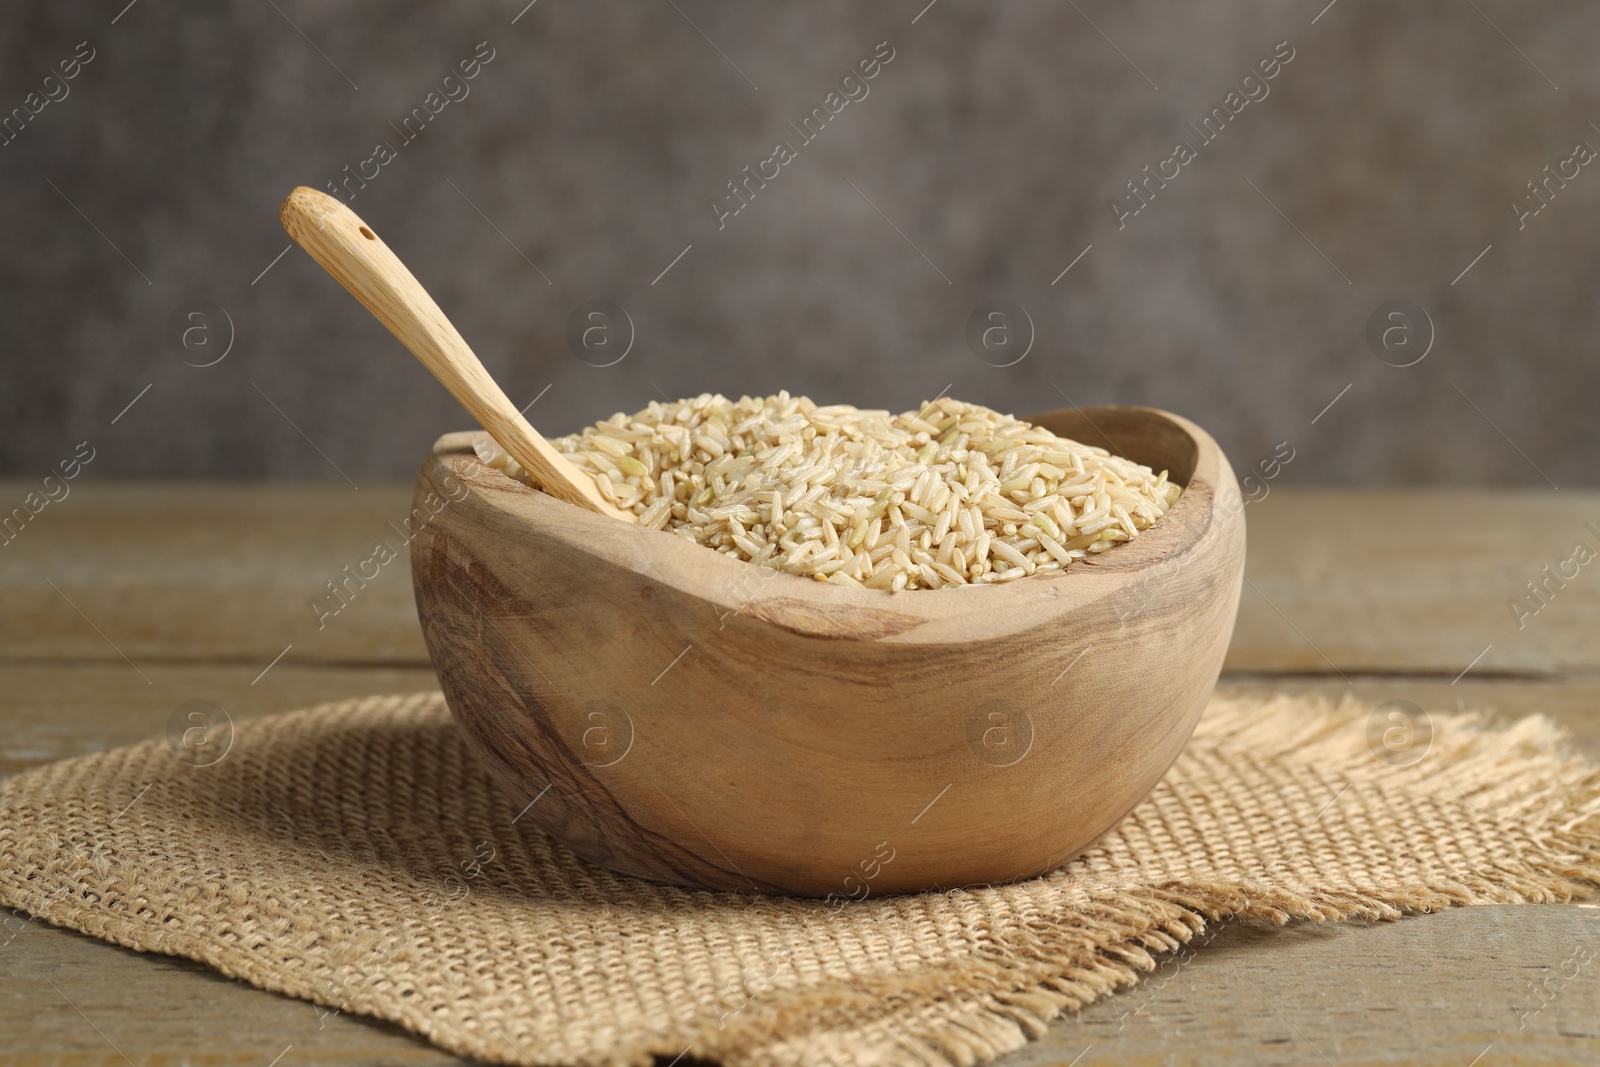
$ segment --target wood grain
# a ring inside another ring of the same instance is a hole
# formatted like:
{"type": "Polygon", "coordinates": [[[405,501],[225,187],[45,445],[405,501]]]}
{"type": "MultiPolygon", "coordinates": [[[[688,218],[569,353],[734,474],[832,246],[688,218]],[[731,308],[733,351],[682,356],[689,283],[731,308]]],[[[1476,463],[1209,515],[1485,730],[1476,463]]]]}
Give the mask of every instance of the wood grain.
{"type": "Polygon", "coordinates": [[[293,240],[338,281],[411,351],[508,453],[551,494],[570,503],[622,521],[633,522],[635,518],[606,501],[591,478],[581,473],[531,426],[505,394],[430,295],[369,225],[339,200],[304,186],[294,189],[281,204],[280,221],[293,240]]]}
{"type": "Polygon", "coordinates": [[[1292,670],[1321,673],[1428,672],[1453,678],[1487,647],[1473,674],[1600,672],[1600,561],[1569,569],[1570,581],[1551,583],[1541,610],[1520,620],[1511,603],[1526,596],[1527,582],[1545,582],[1544,570],[1570,558],[1578,541],[1600,554],[1600,492],[1576,490],[1553,492],[1390,489],[1325,492],[1276,490],[1263,502],[1246,508],[1253,553],[1239,623],[1227,665],[1230,671],[1292,670]]]}
{"type": "Polygon", "coordinates": [[[1237,695],[1317,694],[1337,701],[1348,697],[1374,707],[1391,700],[1410,700],[1428,713],[1472,711],[1486,712],[1491,722],[1502,724],[1533,714],[1542,714],[1568,729],[1572,746],[1600,762],[1600,679],[1532,679],[1468,676],[1453,684],[1448,678],[1402,675],[1358,676],[1347,682],[1337,677],[1311,677],[1269,674],[1225,674],[1219,682],[1218,692],[1237,695]]]}
{"type": "Polygon", "coordinates": [[[1410,1063],[1487,1067],[1512,1064],[1579,1064],[1600,1062],[1600,964],[1579,965],[1600,943],[1600,908],[1577,906],[1486,906],[1460,909],[1377,924],[1298,924],[1284,929],[1228,924],[1200,936],[1192,950],[1171,954],[1139,987],[1096,1003],[1051,1027],[1044,1039],[999,1061],[1001,1067],[1063,1067],[1081,1054],[1075,1066],[1261,1063],[1297,1067],[1410,1063]]]}
{"type": "Polygon", "coordinates": [[[333,486],[267,487],[214,484],[121,484],[78,479],[70,496],[37,516],[21,536],[0,550],[0,585],[7,610],[0,613],[0,657],[25,660],[112,661],[140,680],[122,656],[143,670],[153,662],[233,662],[259,671],[292,644],[283,662],[427,665],[404,559],[412,516],[411,489],[333,486]],[[327,590],[371,556],[381,543],[400,557],[342,601],[327,590]],[[316,603],[338,614],[318,617],[316,603]]]}
{"type": "Polygon", "coordinates": [[[260,669],[254,665],[152,663],[143,668],[148,682],[120,662],[67,663],[11,663],[3,668],[5,683],[0,693],[0,775],[8,775],[44,763],[110,749],[169,734],[170,721],[179,706],[199,699],[219,705],[235,724],[278,712],[358,696],[392,693],[405,694],[437,688],[432,668],[340,667],[279,663],[257,679],[260,669]]]}
{"type": "Polygon", "coordinates": [[[902,593],[840,587],[752,565],[653,529],[615,524],[521,485],[480,461],[460,434],[442,439],[419,482],[417,500],[462,495],[413,546],[412,569],[422,624],[449,705],[481,760],[523,805],[550,791],[530,816],[588,860],[655,880],[715,888],[849,895],[869,870],[877,893],[1011,881],[1054,867],[1100,837],[1153,787],[1187,741],[1218,675],[1234,622],[1245,540],[1234,476],[1213,441],[1190,422],[1149,409],[1092,409],[1038,417],[1054,431],[1092,440],[1102,427],[1129,457],[1167,471],[1186,489],[1166,516],[1132,542],[1068,568],[1008,583],[902,593]],[[893,867],[874,862],[888,848],[893,867]]]}
{"type": "MultiPolygon", "coordinates": [[[[1594,1063],[1600,1054],[1600,966],[1563,967],[1577,946],[1600,943],[1600,909],[1574,906],[1493,906],[1462,909],[1375,925],[1298,924],[1282,930],[1229,924],[1199,936],[1193,951],[1169,954],[1143,984],[1054,1023],[1040,1040],[995,1062],[998,1067],[1079,1067],[1262,1063],[1295,1067],[1422,1063],[1466,1067],[1489,1047],[1478,1066],[1594,1063]],[[1519,1013],[1544,1003],[1519,1029],[1519,1013]]],[[[139,954],[64,930],[15,920],[0,936],[0,1032],[14,1037],[6,1061],[19,1067],[128,1067],[263,1067],[282,1052],[278,1067],[308,1064],[467,1064],[385,1024],[250,988],[185,960],[139,954]]]]}
{"type": "Polygon", "coordinates": [[[471,1063],[431,1046],[396,1026],[256,989],[187,959],[139,953],[0,910],[0,1032],[8,1039],[0,1060],[14,1067],[269,1067],[302,1067],[319,1064],[382,1067],[471,1063]]]}

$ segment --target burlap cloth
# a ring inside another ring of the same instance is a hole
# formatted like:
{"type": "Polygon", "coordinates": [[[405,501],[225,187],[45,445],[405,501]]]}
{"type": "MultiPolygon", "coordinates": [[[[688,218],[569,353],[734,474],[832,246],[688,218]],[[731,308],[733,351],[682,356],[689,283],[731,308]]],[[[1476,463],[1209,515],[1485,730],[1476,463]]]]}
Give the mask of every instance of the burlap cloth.
{"type": "Polygon", "coordinates": [[[0,902],[124,946],[193,958],[261,987],[393,1021],[454,1052],[513,1064],[648,1064],[652,1053],[743,1064],[972,1064],[1020,1046],[1054,1017],[1132,982],[1163,953],[1227,916],[1262,920],[1380,918],[1462,904],[1568,900],[1600,884],[1600,774],[1560,748],[1560,731],[1538,716],[1495,731],[1468,715],[1434,715],[1432,745],[1418,763],[1401,767],[1369,739],[1370,706],[1282,698],[1265,703],[1215,699],[1188,748],[1159,788],[1106,841],[1060,871],[1023,884],[831,905],[822,902],[688,891],[635,880],[584,864],[524,821],[470,756],[437,694],[355,700],[241,724],[225,759],[191,767],[171,741],[155,741],[46,766],[0,782],[0,902]]]}

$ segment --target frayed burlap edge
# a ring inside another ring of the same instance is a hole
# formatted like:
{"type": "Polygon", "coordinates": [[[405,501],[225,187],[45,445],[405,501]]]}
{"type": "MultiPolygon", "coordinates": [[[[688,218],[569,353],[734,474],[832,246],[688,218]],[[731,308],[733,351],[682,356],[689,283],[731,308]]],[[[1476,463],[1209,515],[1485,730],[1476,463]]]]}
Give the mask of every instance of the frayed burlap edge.
{"type": "MultiPolygon", "coordinates": [[[[1224,920],[1244,920],[1280,925],[1293,921],[1388,920],[1454,906],[1563,902],[1594,897],[1600,886],[1600,770],[1565,748],[1566,731],[1538,714],[1499,727],[1471,713],[1434,715],[1434,748],[1420,765],[1405,767],[1413,794],[1420,783],[1444,801],[1459,799],[1489,822],[1507,807],[1543,812],[1539,849],[1451,881],[1358,892],[1292,892],[1274,884],[1193,883],[1122,890],[1011,931],[982,954],[907,973],[879,973],[852,981],[773,990],[719,1021],[621,1044],[600,1062],[641,1066],[693,1046],[695,1056],[735,1066],[815,1063],[970,1067],[1015,1050],[1043,1033],[1051,1021],[1138,981],[1168,954],[1224,920]]],[[[438,1024],[424,1005],[406,1006],[360,994],[335,1005],[297,969],[203,937],[96,911],[70,899],[29,890],[69,871],[64,859],[60,870],[38,869],[21,884],[0,883],[0,904],[125,947],[198,960],[233,978],[316,1003],[388,1019],[455,1053],[494,1061],[502,1058],[438,1024]]],[[[1298,764],[1315,761],[1326,774],[1352,788],[1378,787],[1394,769],[1374,760],[1363,729],[1371,708],[1349,699],[1337,705],[1318,697],[1286,696],[1268,700],[1215,698],[1191,744],[1267,762],[1292,756],[1298,764]]],[[[1047,878],[1070,879],[1071,866],[1047,878]]]]}
{"type": "MultiPolygon", "coordinates": [[[[1552,816],[1540,852],[1485,872],[1444,883],[1387,891],[1294,893],[1275,885],[1193,884],[1122,891],[1087,908],[1074,908],[1066,922],[1020,931],[979,961],[969,958],[911,976],[887,975],[826,991],[811,986],[791,997],[776,996],[739,1027],[707,1028],[693,1035],[696,1054],[743,1067],[739,1053],[786,1031],[785,1021],[804,1017],[812,1023],[796,1056],[759,1062],[869,1064],[887,1067],[971,1067],[997,1058],[1041,1036],[1053,1020],[1131,985],[1206,930],[1231,919],[1282,927],[1292,921],[1388,921],[1456,906],[1563,903],[1600,896],[1600,769],[1567,748],[1568,730],[1537,713],[1497,727],[1479,711],[1433,715],[1434,746],[1418,764],[1397,768],[1376,760],[1364,730],[1372,708],[1349,697],[1336,703],[1320,696],[1282,695],[1270,698],[1214,698],[1190,743],[1265,761],[1292,756],[1299,762],[1314,761],[1355,789],[1376,784],[1400,770],[1441,798],[1461,800],[1487,818],[1500,807],[1536,802],[1552,816]],[[839,1029],[817,1036],[819,1014],[860,1019],[867,1004],[882,1012],[903,1047],[890,1056],[858,1060],[862,1029],[839,1029]],[[912,1006],[909,1020],[897,1011],[912,1006]]],[[[635,1062],[673,1051],[652,1043],[635,1062]]]]}

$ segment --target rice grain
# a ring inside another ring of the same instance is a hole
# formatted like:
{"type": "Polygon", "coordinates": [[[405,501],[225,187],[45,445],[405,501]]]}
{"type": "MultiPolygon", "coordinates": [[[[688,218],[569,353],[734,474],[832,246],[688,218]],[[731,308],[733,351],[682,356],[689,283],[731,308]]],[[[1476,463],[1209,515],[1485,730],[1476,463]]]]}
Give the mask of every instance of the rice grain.
{"type": "MultiPolygon", "coordinates": [[[[1064,567],[1137,537],[1171,507],[1181,492],[1168,475],[981,406],[944,397],[900,415],[842,405],[823,405],[784,393],[734,402],[714,393],[650,406],[632,415],[619,414],[580,432],[550,441],[611,500],[649,526],[758,565],[848,586],[899,591],[1007,581],[1064,567]]],[[[515,477],[531,481],[498,447],[489,463],[515,477]]]]}

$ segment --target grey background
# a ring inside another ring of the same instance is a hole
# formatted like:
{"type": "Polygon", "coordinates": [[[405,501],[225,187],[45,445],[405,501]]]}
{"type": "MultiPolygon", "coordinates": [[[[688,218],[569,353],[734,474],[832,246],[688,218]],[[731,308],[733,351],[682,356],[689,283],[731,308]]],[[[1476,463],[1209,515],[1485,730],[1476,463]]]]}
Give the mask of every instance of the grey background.
{"type": "Polygon", "coordinates": [[[1074,404],[1148,403],[1188,414],[1215,433],[1241,472],[1286,440],[1296,449],[1284,483],[1595,485],[1600,167],[1589,166],[1519,233],[1509,201],[1581,139],[1600,148],[1595,5],[1481,0],[1162,4],[895,0],[892,4],[474,2],[100,0],[78,5],[10,4],[0,16],[0,108],[9,111],[85,38],[98,55],[1,154],[0,473],[37,478],[86,438],[97,448],[90,476],[410,479],[431,439],[470,421],[425,371],[301,251],[286,248],[275,208],[292,186],[323,184],[357,162],[484,40],[496,57],[351,203],[411,266],[518,403],[555,435],[663,395],[789,391],[900,411],[942,392],[1021,414],[1074,404]],[[1200,157],[1119,232],[1107,202],[1178,139],[1284,39],[1297,56],[1200,157]],[[882,40],[897,53],[869,87],[720,233],[708,201],[777,140],[882,40]],[[570,309],[593,298],[625,306],[638,333],[627,359],[606,369],[585,365],[564,343],[570,309]],[[963,339],[969,313],[992,297],[1026,307],[1038,336],[1026,360],[1003,369],[980,362],[963,339]],[[1368,315],[1392,298],[1425,307],[1438,336],[1424,361],[1401,369],[1380,363],[1363,340],[1368,315]],[[184,365],[162,339],[169,315],[197,298],[224,306],[237,332],[227,357],[210,368],[184,365]]]}

